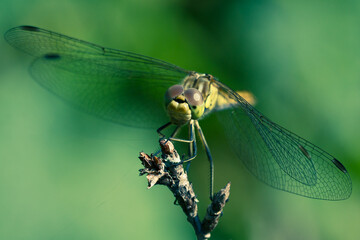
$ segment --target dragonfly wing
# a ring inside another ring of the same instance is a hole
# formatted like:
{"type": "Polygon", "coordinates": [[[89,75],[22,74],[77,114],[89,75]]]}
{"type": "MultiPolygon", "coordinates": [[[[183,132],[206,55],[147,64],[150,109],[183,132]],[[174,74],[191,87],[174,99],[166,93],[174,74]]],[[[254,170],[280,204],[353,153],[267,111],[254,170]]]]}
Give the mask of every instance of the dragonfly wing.
{"type": "Polygon", "coordinates": [[[264,182],[275,188],[312,198],[332,200],[339,200],[348,198],[352,190],[352,186],[350,177],[344,166],[332,156],[323,150],[304,139],[279,126],[271,121],[254,108],[235,92],[223,84],[218,81],[219,89],[219,94],[223,94],[237,102],[232,108],[219,113],[220,120],[226,130],[226,133],[236,154],[244,163],[251,173],[264,182]]]}
{"type": "Polygon", "coordinates": [[[168,120],[163,105],[163,95],[169,87],[180,82],[189,72],[163,61],[133,53],[107,48],[35,27],[24,26],[11,29],[4,36],[10,44],[36,58],[30,68],[31,75],[39,84],[77,108],[101,118],[125,125],[137,127],[157,127],[168,120]]]}

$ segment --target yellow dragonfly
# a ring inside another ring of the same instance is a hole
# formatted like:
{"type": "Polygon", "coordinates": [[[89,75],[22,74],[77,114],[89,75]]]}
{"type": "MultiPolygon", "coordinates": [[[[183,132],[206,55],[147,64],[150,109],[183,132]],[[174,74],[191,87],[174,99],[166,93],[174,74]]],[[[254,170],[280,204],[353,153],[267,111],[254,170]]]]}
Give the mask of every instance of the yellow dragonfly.
{"type": "Polygon", "coordinates": [[[103,47],[54,32],[31,26],[19,26],[6,31],[5,38],[9,44],[35,57],[30,69],[31,76],[43,87],[77,108],[109,121],[129,126],[144,128],[158,128],[158,133],[163,137],[162,130],[172,125],[176,126],[175,131],[167,139],[186,142],[190,144],[190,156],[181,162],[192,161],[197,154],[195,129],[201,139],[210,163],[210,199],[213,194],[213,183],[214,175],[213,160],[199,121],[209,114],[218,112],[227,137],[237,156],[252,174],[265,183],[275,188],[307,197],[328,200],[342,200],[351,196],[352,186],[350,177],[345,167],[333,156],[313,144],[273,122],[253,107],[254,97],[247,92],[236,92],[209,74],[203,74],[186,70],[164,61],[124,51],[103,47]],[[189,126],[189,140],[175,138],[180,129],[185,125],[189,126]]]}

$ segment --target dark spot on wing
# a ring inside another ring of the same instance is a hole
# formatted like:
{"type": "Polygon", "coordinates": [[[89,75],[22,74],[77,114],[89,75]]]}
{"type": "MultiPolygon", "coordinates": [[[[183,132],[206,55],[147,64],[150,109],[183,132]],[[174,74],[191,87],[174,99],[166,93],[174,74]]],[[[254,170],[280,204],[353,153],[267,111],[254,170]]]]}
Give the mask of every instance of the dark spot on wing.
{"type": "Polygon", "coordinates": [[[311,156],[308,152],[302,145],[298,145],[299,148],[304,155],[310,160],[311,160],[311,156]]]}
{"type": "Polygon", "coordinates": [[[31,26],[21,26],[20,29],[28,31],[39,31],[39,28],[31,26]]]}
{"type": "Polygon", "coordinates": [[[342,171],[342,172],[347,173],[347,171],[343,164],[336,159],[334,159],[336,158],[332,159],[332,161],[336,167],[342,171]]]}
{"type": "Polygon", "coordinates": [[[46,59],[50,60],[59,59],[60,57],[60,55],[56,53],[47,53],[49,54],[45,54],[44,57],[46,59]]]}

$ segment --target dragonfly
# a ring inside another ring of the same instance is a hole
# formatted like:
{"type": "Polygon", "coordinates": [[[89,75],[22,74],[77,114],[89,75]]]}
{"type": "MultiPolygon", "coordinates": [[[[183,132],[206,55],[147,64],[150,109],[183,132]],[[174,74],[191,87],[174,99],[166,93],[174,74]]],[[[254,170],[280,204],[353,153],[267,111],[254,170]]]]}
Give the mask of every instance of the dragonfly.
{"type": "Polygon", "coordinates": [[[167,139],[189,143],[189,156],[180,163],[191,162],[197,156],[196,141],[196,132],[200,138],[210,164],[210,199],[213,194],[214,168],[211,152],[199,123],[208,115],[215,113],[221,118],[219,122],[224,128],[224,132],[236,156],[255,177],[274,188],[310,198],[328,200],[346,200],[352,193],[352,184],[350,175],[342,163],[325,151],[301,137],[278,125],[265,116],[253,106],[253,98],[246,92],[236,92],[211,75],[190,71],[164,61],[134,53],[104,47],[33,26],[19,26],[5,32],[5,38],[9,44],[35,58],[30,66],[30,74],[40,85],[76,108],[103,119],[127,126],[142,128],[154,128],[164,138],[162,131],[172,125],[176,128],[167,139]],[[189,127],[189,139],[176,138],[177,134],[184,125],[189,127]]]}

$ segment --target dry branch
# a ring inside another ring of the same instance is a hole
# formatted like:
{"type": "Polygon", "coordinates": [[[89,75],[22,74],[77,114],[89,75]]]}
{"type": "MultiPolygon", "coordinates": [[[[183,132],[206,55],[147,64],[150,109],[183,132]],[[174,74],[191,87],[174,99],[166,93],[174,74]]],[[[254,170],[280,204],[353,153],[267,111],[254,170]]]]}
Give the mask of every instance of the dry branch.
{"type": "Polygon", "coordinates": [[[211,203],[208,208],[204,219],[201,223],[198,213],[198,200],[186,173],[184,170],[180,157],[171,141],[161,140],[160,145],[162,153],[161,158],[141,152],[139,157],[145,169],[140,169],[140,175],[146,174],[149,189],[155,185],[166,185],[176,198],[175,202],[180,205],[188,220],[192,225],[199,240],[210,239],[210,234],[215,228],[222,214],[223,209],[229,197],[230,191],[230,183],[228,183],[226,187],[215,194],[211,203]]]}

